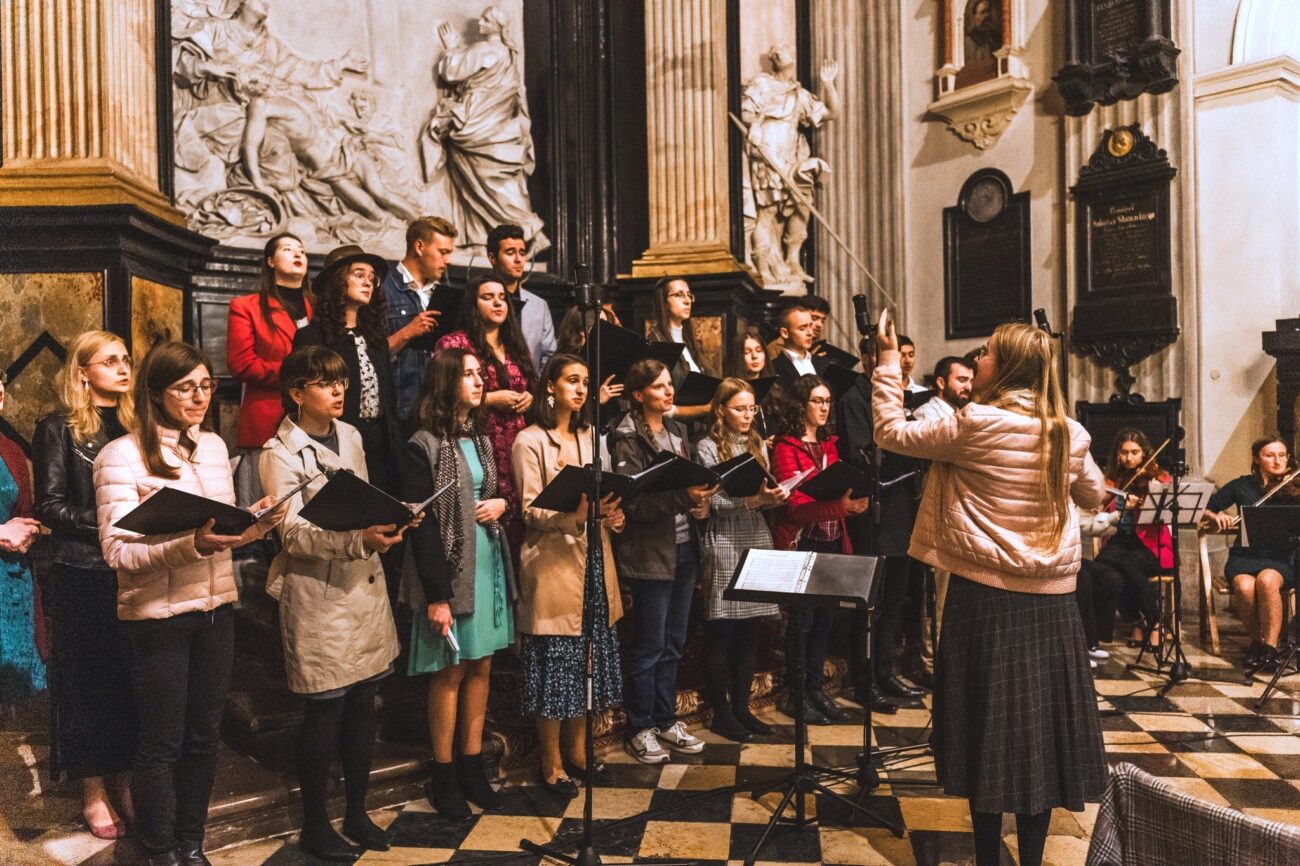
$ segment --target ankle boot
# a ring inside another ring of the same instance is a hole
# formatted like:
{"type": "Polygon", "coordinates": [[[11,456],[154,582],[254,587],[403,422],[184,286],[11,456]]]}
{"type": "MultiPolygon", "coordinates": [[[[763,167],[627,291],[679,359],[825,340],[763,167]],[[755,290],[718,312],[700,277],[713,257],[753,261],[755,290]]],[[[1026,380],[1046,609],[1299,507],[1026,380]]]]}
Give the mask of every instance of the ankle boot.
{"type": "Polygon", "coordinates": [[[482,754],[476,755],[462,755],[458,757],[457,772],[461,789],[467,799],[485,810],[499,809],[503,803],[501,796],[492,788],[487,779],[482,754]]]}
{"type": "Polygon", "coordinates": [[[430,779],[425,783],[425,793],[430,804],[438,813],[451,820],[458,821],[470,818],[471,812],[458,782],[455,763],[443,763],[433,762],[430,779]]]}
{"type": "Polygon", "coordinates": [[[342,833],[348,838],[365,849],[377,851],[389,851],[391,846],[387,832],[374,823],[366,813],[362,812],[358,817],[346,816],[342,826],[342,833]]]}
{"type": "Polygon", "coordinates": [[[733,681],[731,711],[734,718],[749,731],[759,736],[770,736],[773,732],[772,727],[763,722],[753,715],[750,709],[749,702],[752,680],[752,673],[742,674],[737,675],[733,681]]]}
{"type": "Polygon", "coordinates": [[[713,713],[709,728],[713,732],[734,742],[748,742],[752,737],[752,733],[736,719],[732,712],[731,705],[725,693],[720,690],[711,690],[708,697],[713,709],[713,713]]]}

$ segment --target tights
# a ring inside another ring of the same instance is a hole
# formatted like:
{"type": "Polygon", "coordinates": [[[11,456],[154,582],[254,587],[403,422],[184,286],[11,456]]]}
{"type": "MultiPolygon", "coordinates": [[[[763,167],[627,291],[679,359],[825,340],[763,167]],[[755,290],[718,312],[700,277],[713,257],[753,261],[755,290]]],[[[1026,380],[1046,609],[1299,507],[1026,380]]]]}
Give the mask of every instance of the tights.
{"type": "Polygon", "coordinates": [[[376,688],[374,682],[354,685],[341,697],[330,699],[310,699],[305,702],[305,714],[298,740],[298,765],[304,810],[304,830],[327,828],[329,823],[326,795],[331,764],[336,753],[340,757],[345,780],[346,816],[349,823],[366,821],[366,799],[375,733],[374,703],[376,688]]]}
{"type": "Polygon", "coordinates": [[[706,684],[713,695],[720,696],[729,693],[732,701],[745,703],[745,710],[756,659],[758,629],[762,619],[716,619],[706,621],[705,626],[703,661],[706,684]]]}
{"type": "MultiPolygon", "coordinates": [[[[1041,866],[1043,853],[1052,811],[1048,809],[1033,815],[1016,814],[1016,824],[1020,866],[1041,866]]],[[[974,832],[976,854],[974,866],[999,866],[1001,859],[1001,837],[1002,813],[976,811],[972,805],[970,810],[974,832]]]]}

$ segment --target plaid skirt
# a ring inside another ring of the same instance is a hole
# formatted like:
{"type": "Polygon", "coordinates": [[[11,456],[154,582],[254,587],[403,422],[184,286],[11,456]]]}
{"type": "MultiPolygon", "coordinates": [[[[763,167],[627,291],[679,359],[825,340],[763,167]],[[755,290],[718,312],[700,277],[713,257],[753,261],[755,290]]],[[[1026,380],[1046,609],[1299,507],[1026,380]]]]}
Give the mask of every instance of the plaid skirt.
{"type": "Polygon", "coordinates": [[[1086,802],[1099,802],[1107,782],[1108,770],[1081,621],[1073,594],[1045,595],[1010,592],[976,583],[953,574],[948,589],[935,668],[933,744],[937,778],[947,794],[967,798],[978,811],[1035,814],[1057,806],[1080,812],[1086,802]]]}

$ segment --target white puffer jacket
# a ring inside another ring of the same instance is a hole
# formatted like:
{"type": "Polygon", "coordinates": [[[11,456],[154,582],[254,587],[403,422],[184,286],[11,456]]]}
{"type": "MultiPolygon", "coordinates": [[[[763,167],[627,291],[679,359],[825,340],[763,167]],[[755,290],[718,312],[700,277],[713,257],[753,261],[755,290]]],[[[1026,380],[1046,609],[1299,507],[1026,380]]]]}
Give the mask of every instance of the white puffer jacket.
{"type": "MultiPolygon", "coordinates": [[[[1051,515],[1044,500],[1044,477],[1039,458],[1040,425],[1037,419],[998,408],[972,403],[947,418],[908,422],[904,413],[902,379],[898,353],[886,351],[873,375],[873,413],[876,442],[887,451],[934,461],[929,473],[909,549],[910,556],[973,581],[1010,591],[1043,594],[1073,593],[1080,560],[1080,534],[1077,513],[1072,504],[1060,542],[1053,549],[1040,549],[1049,532],[1051,515]]],[[[1069,490],[1074,504],[1090,508],[1099,506],[1104,496],[1104,477],[1089,454],[1090,436],[1077,422],[1067,419],[1070,433],[1069,490]]]]}
{"type": "Polygon", "coordinates": [[[93,466],[101,547],[107,564],[118,571],[118,618],[122,620],[161,619],[196,611],[209,611],[238,599],[229,550],[205,557],[195,549],[193,531],[159,536],[143,536],[117,528],[113,524],[138,506],[143,499],[165,485],[234,505],[235,495],[227,447],[218,435],[194,427],[188,432],[198,445],[190,459],[183,458],[177,447],[180,431],[159,427],[163,459],[179,469],[179,479],[168,479],[149,474],[135,434],[114,440],[103,448],[93,466]]]}

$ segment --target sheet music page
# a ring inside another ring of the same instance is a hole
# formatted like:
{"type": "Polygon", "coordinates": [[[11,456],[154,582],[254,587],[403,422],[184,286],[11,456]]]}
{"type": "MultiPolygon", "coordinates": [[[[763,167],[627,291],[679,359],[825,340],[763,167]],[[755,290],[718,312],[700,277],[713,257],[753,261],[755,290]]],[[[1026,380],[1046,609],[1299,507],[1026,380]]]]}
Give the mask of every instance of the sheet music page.
{"type": "Polygon", "coordinates": [[[787,494],[792,492],[795,488],[813,472],[814,468],[809,468],[782,482],[780,484],[787,494]]]}
{"type": "Polygon", "coordinates": [[[744,567],[735,584],[736,589],[790,593],[804,593],[817,555],[813,552],[798,552],[750,549],[744,567]]]}

